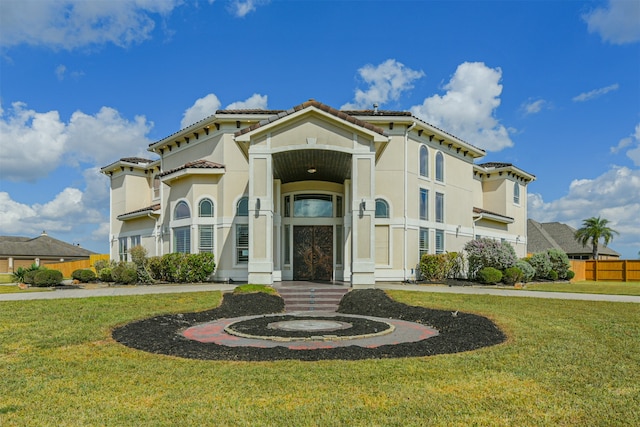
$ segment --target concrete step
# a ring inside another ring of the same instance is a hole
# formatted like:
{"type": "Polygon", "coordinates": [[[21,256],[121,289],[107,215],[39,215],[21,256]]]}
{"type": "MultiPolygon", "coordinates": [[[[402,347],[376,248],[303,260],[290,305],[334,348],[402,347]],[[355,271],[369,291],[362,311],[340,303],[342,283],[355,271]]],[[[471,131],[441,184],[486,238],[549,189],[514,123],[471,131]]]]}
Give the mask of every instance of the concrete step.
{"type": "Polygon", "coordinates": [[[291,287],[277,289],[285,303],[285,309],[287,312],[304,311],[311,311],[336,312],[341,298],[350,290],[344,287],[328,287],[306,286],[293,286],[291,287]]]}

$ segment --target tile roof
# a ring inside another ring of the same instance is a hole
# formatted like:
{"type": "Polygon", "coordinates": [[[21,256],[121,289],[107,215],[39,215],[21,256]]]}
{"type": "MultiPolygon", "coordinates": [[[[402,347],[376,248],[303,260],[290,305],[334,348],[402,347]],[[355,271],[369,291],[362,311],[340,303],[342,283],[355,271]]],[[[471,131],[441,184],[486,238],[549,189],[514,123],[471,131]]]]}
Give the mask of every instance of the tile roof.
{"type": "Polygon", "coordinates": [[[151,163],[155,161],[155,160],[148,159],[144,158],[136,157],[128,157],[126,158],[122,158],[119,160],[123,162],[134,163],[151,163]]]}
{"type": "MultiPolygon", "coordinates": [[[[527,232],[528,252],[532,253],[544,251],[551,248],[560,249],[569,255],[589,255],[593,252],[590,245],[583,247],[574,237],[576,230],[568,225],[559,222],[541,223],[528,218],[527,225],[527,232]]],[[[599,254],[611,256],[620,256],[620,254],[610,248],[599,244],[598,249],[599,254]]]]}
{"type": "Polygon", "coordinates": [[[160,173],[158,176],[162,177],[176,172],[181,170],[188,169],[224,169],[225,165],[201,159],[195,161],[189,162],[176,168],[160,173]]]}
{"type": "Polygon", "coordinates": [[[341,111],[312,99],[287,110],[281,110],[277,113],[257,123],[242,129],[235,133],[236,137],[252,131],[287,116],[310,107],[314,107],[322,111],[330,114],[348,122],[384,136],[386,136],[384,129],[361,120],[343,111],[341,111]]]}
{"type": "Polygon", "coordinates": [[[514,165],[510,163],[494,162],[485,162],[487,163],[482,163],[477,165],[486,168],[497,168],[510,167],[514,165]]]}
{"type": "Polygon", "coordinates": [[[118,214],[118,219],[122,217],[128,216],[134,214],[157,211],[157,210],[161,209],[161,205],[162,204],[158,203],[153,205],[139,209],[119,215],[118,214]]]}
{"type": "Polygon", "coordinates": [[[0,236],[0,256],[55,258],[84,257],[88,257],[95,253],[89,250],[55,239],[45,234],[33,238],[9,236],[0,236]]]}
{"type": "Polygon", "coordinates": [[[514,218],[504,215],[487,210],[481,208],[475,207],[473,209],[473,213],[479,214],[483,214],[483,213],[492,215],[503,218],[508,219],[512,221],[514,220],[514,218]]]}

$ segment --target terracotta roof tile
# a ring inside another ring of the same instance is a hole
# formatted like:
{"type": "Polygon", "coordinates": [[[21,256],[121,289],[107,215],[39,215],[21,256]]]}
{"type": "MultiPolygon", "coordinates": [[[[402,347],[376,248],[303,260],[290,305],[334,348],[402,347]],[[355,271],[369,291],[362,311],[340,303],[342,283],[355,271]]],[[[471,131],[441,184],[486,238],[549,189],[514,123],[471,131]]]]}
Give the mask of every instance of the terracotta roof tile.
{"type": "Polygon", "coordinates": [[[162,177],[176,172],[181,170],[188,169],[224,169],[225,165],[201,159],[186,163],[183,165],[173,169],[160,173],[159,176],[162,177]]]}
{"type": "Polygon", "coordinates": [[[161,205],[162,204],[158,203],[153,205],[139,209],[119,215],[118,215],[117,219],[128,215],[140,213],[157,211],[157,210],[161,209],[161,205]]]}
{"type": "Polygon", "coordinates": [[[480,208],[474,207],[473,209],[473,213],[480,214],[484,213],[497,216],[500,217],[512,220],[514,220],[514,218],[504,215],[487,210],[480,208]]]}

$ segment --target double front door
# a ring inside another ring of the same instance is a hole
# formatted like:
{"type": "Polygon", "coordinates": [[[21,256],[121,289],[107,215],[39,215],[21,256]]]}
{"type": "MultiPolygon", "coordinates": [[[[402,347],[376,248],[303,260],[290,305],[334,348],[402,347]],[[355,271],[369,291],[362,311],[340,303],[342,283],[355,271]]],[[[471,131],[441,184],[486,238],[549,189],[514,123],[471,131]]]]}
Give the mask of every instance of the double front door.
{"type": "Polygon", "coordinates": [[[294,226],[293,231],[293,280],[314,280],[331,281],[333,273],[333,226],[294,226]]]}

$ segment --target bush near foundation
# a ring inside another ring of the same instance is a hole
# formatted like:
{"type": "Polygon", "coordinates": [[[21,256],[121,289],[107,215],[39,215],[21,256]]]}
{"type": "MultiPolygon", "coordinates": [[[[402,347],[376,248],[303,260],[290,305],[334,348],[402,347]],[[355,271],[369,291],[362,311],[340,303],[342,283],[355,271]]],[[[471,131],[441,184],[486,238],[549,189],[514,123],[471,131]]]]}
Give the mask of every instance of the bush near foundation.
{"type": "MultiPolygon", "coordinates": [[[[564,251],[556,249],[549,249],[547,251],[552,267],[552,271],[557,272],[557,278],[562,279],[566,279],[571,266],[569,259],[567,255],[564,251]]],[[[558,280],[551,277],[548,277],[553,280],[558,280]]]]}
{"type": "Polygon", "coordinates": [[[44,269],[37,272],[34,277],[34,281],[33,286],[40,287],[46,287],[58,285],[63,279],[62,272],[56,270],[44,269]]]}
{"type": "Polygon", "coordinates": [[[169,282],[180,282],[185,283],[206,281],[215,270],[216,265],[213,254],[209,253],[190,254],[178,253],[170,253],[160,257],[152,257],[147,259],[146,264],[147,268],[150,273],[152,278],[156,280],[161,280],[169,282]]]}
{"type": "Polygon", "coordinates": [[[71,276],[73,280],[78,280],[79,282],[86,283],[96,279],[96,274],[93,270],[87,269],[78,269],[73,271],[71,276]]]}
{"type": "Polygon", "coordinates": [[[127,262],[120,262],[113,268],[111,274],[114,282],[122,284],[135,284],[138,280],[137,269],[135,264],[127,262]]]}
{"type": "Polygon", "coordinates": [[[518,282],[521,282],[524,276],[522,271],[517,267],[508,267],[503,273],[502,282],[508,285],[513,285],[518,282]]]}
{"type": "Polygon", "coordinates": [[[421,278],[425,280],[443,280],[447,278],[454,278],[459,276],[462,269],[461,267],[463,262],[461,254],[454,252],[449,253],[439,254],[424,254],[421,259],[420,268],[421,278]]]}
{"type": "Polygon", "coordinates": [[[508,242],[503,242],[487,238],[479,238],[468,242],[464,248],[467,254],[468,264],[468,278],[475,279],[479,271],[484,268],[489,267],[502,271],[507,268],[515,266],[518,259],[514,249],[508,242]]]}
{"type": "Polygon", "coordinates": [[[522,279],[520,279],[524,282],[529,282],[534,279],[535,274],[535,270],[530,263],[523,259],[517,261],[515,267],[516,267],[521,270],[522,274],[522,279]]]}
{"type": "Polygon", "coordinates": [[[492,267],[485,267],[480,270],[477,274],[478,280],[486,284],[496,284],[502,280],[502,272],[499,270],[492,267]]]}
{"type": "Polygon", "coordinates": [[[99,277],[99,279],[103,282],[112,282],[114,281],[112,275],[112,269],[109,267],[105,267],[100,270],[99,277]]]}

